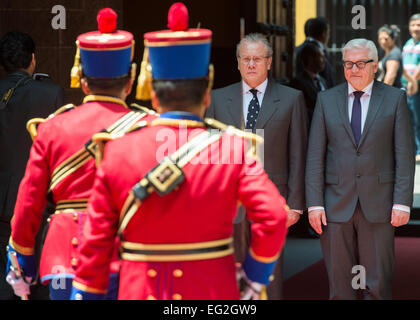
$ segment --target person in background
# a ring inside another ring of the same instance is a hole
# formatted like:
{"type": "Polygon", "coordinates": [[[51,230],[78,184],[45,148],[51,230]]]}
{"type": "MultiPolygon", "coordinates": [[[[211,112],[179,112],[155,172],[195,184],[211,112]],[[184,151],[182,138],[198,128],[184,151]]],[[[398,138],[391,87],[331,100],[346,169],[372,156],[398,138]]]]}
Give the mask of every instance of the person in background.
{"type": "MultiPolygon", "coordinates": [[[[54,111],[64,103],[64,91],[62,87],[54,83],[47,76],[39,79],[35,73],[36,63],[35,43],[29,34],[17,31],[13,31],[5,34],[0,40],[0,63],[8,75],[0,80],[0,209],[0,300],[13,299],[13,292],[5,280],[6,260],[6,247],[11,233],[10,222],[14,210],[19,184],[24,175],[32,141],[26,129],[26,124],[29,119],[36,117],[46,117],[54,111]]],[[[31,292],[31,298],[36,299],[48,298],[48,294],[39,286],[33,286],[31,292]]],[[[36,250],[37,254],[42,238],[42,230],[45,225],[47,212],[44,212],[43,222],[38,235],[36,250]]]]}
{"type": "Polygon", "coordinates": [[[302,48],[300,56],[303,62],[304,70],[296,75],[290,82],[290,86],[303,92],[305,100],[306,108],[308,114],[309,124],[310,124],[315,106],[318,92],[326,90],[327,88],[326,80],[319,74],[325,67],[325,57],[321,48],[313,43],[308,43],[302,48]]]}
{"type": "Polygon", "coordinates": [[[320,75],[325,79],[327,84],[327,88],[335,87],[335,77],[332,65],[329,58],[329,54],[327,50],[327,45],[329,40],[330,34],[330,30],[327,18],[321,17],[315,17],[307,20],[304,27],[304,30],[306,38],[304,42],[296,48],[295,61],[295,68],[296,74],[303,72],[304,68],[302,59],[301,58],[301,51],[307,43],[313,43],[319,46],[322,50],[324,54],[325,58],[325,67],[321,70],[320,75]]]}
{"type": "Polygon", "coordinates": [[[414,129],[414,137],[416,145],[416,161],[420,161],[420,91],[419,93],[418,88],[420,77],[420,13],[411,16],[409,22],[409,30],[411,37],[406,43],[403,48],[402,58],[403,70],[403,75],[401,79],[402,85],[406,88],[408,97],[408,106],[411,112],[414,129]]]}
{"type": "Polygon", "coordinates": [[[400,31],[400,29],[395,25],[387,26],[389,25],[383,25],[378,31],[378,42],[381,48],[384,50],[385,54],[378,64],[377,80],[398,88],[402,87],[401,81],[401,77],[403,72],[402,63],[402,55],[401,50],[398,46],[397,43],[400,31]]]}

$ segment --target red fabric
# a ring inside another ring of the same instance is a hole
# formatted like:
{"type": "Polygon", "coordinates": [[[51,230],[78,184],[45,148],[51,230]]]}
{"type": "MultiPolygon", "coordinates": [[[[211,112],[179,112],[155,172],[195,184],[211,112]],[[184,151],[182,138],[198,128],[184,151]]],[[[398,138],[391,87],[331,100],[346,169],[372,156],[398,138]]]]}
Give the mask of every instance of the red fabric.
{"type": "MultiPolygon", "coordinates": [[[[124,231],[124,239],[131,242],[144,243],[192,243],[224,239],[233,236],[233,220],[236,215],[239,200],[247,209],[248,218],[253,221],[251,247],[256,255],[269,258],[277,255],[282,248],[286,232],[286,220],[285,201],[259,164],[243,155],[243,140],[237,137],[225,135],[222,143],[215,142],[183,168],[186,178],[178,189],[162,198],[155,193],[145,200],[124,231]]],[[[98,171],[88,209],[88,219],[83,233],[87,238],[81,249],[81,265],[77,271],[75,281],[89,288],[104,291],[108,283],[108,267],[121,209],[131,188],[166,155],[171,154],[179,147],[180,140],[200,134],[204,129],[182,129],[166,126],[148,127],[107,144],[104,161],[98,171]]],[[[234,259],[233,255],[225,257],[200,261],[155,263],[123,261],[120,276],[120,299],[146,299],[150,294],[159,299],[171,299],[174,292],[186,299],[237,299],[239,295],[236,285],[234,259]],[[182,279],[175,279],[170,272],[177,268],[183,269],[182,279]],[[153,267],[158,275],[154,278],[149,278],[145,271],[153,267]]]]}
{"type": "MultiPolygon", "coordinates": [[[[24,177],[20,185],[13,218],[11,224],[12,229],[11,238],[20,247],[33,248],[35,244],[35,237],[40,225],[43,210],[46,204],[46,199],[51,175],[56,167],[83,147],[93,134],[107,128],[130,110],[119,104],[108,102],[88,102],[72,110],[54,117],[39,126],[38,135],[32,146],[24,177]]],[[[59,216],[52,218],[41,259],[41,277],[53,273],[54,265],[60,265],[67,271],[74,270],[71,265],[71,259],[75,256],[71,242],[73,237],[79,237],[79,228],[84,219],[79,219],[77,223],[68,215],[59,216]]],[[[52,196],[54,203],[65,200],[88,198],[90,196],[96,170],[94,160],[91,159],[75,172],[60,182],[52,191],[52,196]]],[[[145,121],[155,116],[146,116],[145,121]]]]}

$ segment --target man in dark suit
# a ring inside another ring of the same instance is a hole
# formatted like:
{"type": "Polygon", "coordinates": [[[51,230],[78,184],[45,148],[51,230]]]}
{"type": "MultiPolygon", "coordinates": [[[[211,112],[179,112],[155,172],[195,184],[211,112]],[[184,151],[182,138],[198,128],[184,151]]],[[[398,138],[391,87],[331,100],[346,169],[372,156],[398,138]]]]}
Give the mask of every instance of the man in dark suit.
{"type": "Polygon", "coordinates": [[[319,93],[317,103],[311,125],[306,168],[306,193],[310,224],[320,234],[322,249],[328,273],[331,299],[356,299],[361,292],[365,299],[392,299],[392,280],[394,265],[394,228],[406,224],[409,219],[413,196],[415,162],[413,134],[405,92],[374,80],[378,65],[377,49],[372,41],[364,39],[355,39],[348,42],[342,50],[343,56],[344,74],[347,82],[327,91],[319,93]]]}
{"type": "Polygon", "coordinates": [[[49,80],[34,80],[32,76],[36,67],[35,50],[35,44],[29,35],[19,32],[8,32],[0,41],[0,62],[8,75],[0,81],[0,195],[0,299],[13,299],[13,292],[10,287],[5,281],[6,259],[6,248],[10,234],[10,220],[13,212],[20,181],[24,174],[32,143],[31,138],[26,129],[27,120],[37,117],[46,117],[63,104],[63,89],[49,80]]]}
{"type": "MultiPolygon", "coordinates": [[[[251,34],[243,38],[237,47],[237,59],[242,81],[213,91],[211,104],[207,112],[206,116],[234,126],[240,128],[244,128],[259,133],[263,129],[264,139],[264,168],[270,178],[277,187],[280,193],[285,197],[290,208],[288,226],[296,223],[305,207],[304,180],[304,173],[307,139],[307,118],[304,100],[302,93],[294,89],[279,84],[268,78],[268,71],[270,70],[273,51],[267,39],[260,34],[251,34]]],[[[245,221],[235,225],[235,252],[238,261],[242,261],[247,248],[248,239],[244,235],[249,231],[245,221]]],[[[282,264],[280,261],[276,267],[273,280],[268,287],[268,299],[280,299],[282,295],[282,264]]]]}
{"type": "Polygon", "coordinates": [[[326,80],[327,88],[335,87],[335,81],[334,70],[329,58],[329,54],[326,48],[327,44],[329,40],[330,32],[328,21],[325,17],[318,17],[316,18],[312,18],[307,20],[304,27],[304,30],[306,38],[304,42],[296,48],[295,53],[295,66],[296,74],[303,72],[304,68],[303,63],[301,57],[301,52],[307,43],[312,43],[318,45],[322,50],[324,54],[325,58],[325,66],[319,74],[326,80]]]}
{"type": "Polygon", "coordinates": [[[323,70],[325,66],[325,57],[323,51],[315,43],[307,43],[301,51],[301,59],[304,66],[304,70],[296,75],[290,82],[290,86],[303,92],[305,100],[307,112],[308,112],[309,124],[311,121],[318,92],[326,90],[327,86],[325,79],[319,74],[321,70],[323,70]]]}

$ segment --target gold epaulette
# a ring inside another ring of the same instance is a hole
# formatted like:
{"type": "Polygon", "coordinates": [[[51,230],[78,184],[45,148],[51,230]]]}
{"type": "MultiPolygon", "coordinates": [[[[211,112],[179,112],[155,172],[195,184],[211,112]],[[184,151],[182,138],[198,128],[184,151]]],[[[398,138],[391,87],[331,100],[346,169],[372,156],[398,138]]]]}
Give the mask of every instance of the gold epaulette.
{"type": "Polygon", "coordinates": [[[131,105],[130,103],[130,108],[135,110],[139,110],[147,113],[150,114],[158,116],[160,115],[155,111],[146,107],[136,104],[137,103],[132,103],[131,105]]]}
{"type": "Polygon", "coordinates": [[[52,114],[51,114],[46,118],[34,118],[29,120],[26,125],[27,130],[31,136],[32,140],[34,141],[37,135],[37,127],[39,124],[44,122],[50,119],[59,114],[66,112],[76,107],[72,104],[68,104],[63,106],[57,110],[52,114]]]}
{"type": "Polygon", "coordinates": [[[116,138],[109,133],[107,132],[100,132],[95,134],[94,134],[92,138],[92,141],[95,145],[94,151],[95,153],[95,159],[96,167],[98,167],[102,161],[103,159],[105,145],[107,142],[115,139],[116,138]]]}
{"type": "Polygon", "coordinates": [[[53,113],[46,118],[49,119],[55,116],[71,110],[75,108],[76,107],[75,105],[70,103],[63,106],[58,109],[53,113]]]}
{"type": "Polygon", "coordinates": [[[132,132],[136,131],[145,127],[148,125],[148,122],[144,120],[143,120],[141,121],[140,121],[136,123],[126,131],[126,134],[132,132]]]}
{"type": "Polygon", "coordinates": [[[225,131],[226,133],[235,135],[244,138],[253,142],[254,143],[259,143],[259,144],[264,142],[264,140],[262,137],[255,134],[251,132],[247,132],[236,128],[230,125],[227,125],[217,120],[210,118],[205,118],[204,121],[206,125],[212,128],[213,128],[225,131]]]}

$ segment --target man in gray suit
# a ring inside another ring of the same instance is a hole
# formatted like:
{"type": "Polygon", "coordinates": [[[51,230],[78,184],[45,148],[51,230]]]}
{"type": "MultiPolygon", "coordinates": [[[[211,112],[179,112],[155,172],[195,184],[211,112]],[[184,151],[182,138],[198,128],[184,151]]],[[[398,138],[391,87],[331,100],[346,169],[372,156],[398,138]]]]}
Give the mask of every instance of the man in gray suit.
{"type": "MultiPolygon", "coordinates": [[[[264,130],[264,168],[270,178],[275,184],[281,194],[285,197],[290,208],[288,226],[292,225],[298,221],[301,214],[305,208],[304,185],[304,175],[308,125],[304,99],[301,92],[279,84],[267,77],[271,66],[273,50],[265,37],[260,34],[249,34],[241,40],[237,47],[237,59],[242,81],[220,89],[214,90],[211,97],[212,101],[206,116],[234,126],[243,129],[255,131],[264,130]]],[[[247,248],[249,226],[246,221],[241,221],[237,219],[239,223],[235,225],[235,253],[238,261],[242,261],[247,248]]],[[[280,261],[276,267],[273,280],[267,290],[269,299],[280,299],[282,295],[282,265],[280,261]]]]}
{"type": "Polygon", "coordinates": [[[372,41],[364,39],[353,39],[342,48],[344,71],[347,82],[319,94],[312,121],[309,140],[306,170],[306,193],[310,224],[320,234],[322,249],[329,277],[330,299],[357,299],[361,292],[365,299],[392,299],[392,279],[394,267],[394,228],[406,224],[409,219],[413,196],[415,162],[413,135],[409,111],[407,107],[405,91],[374,81],[378,65],[377,49],[372,41]],[[361,278],[365,273],[366,279],[361,278]]]}

